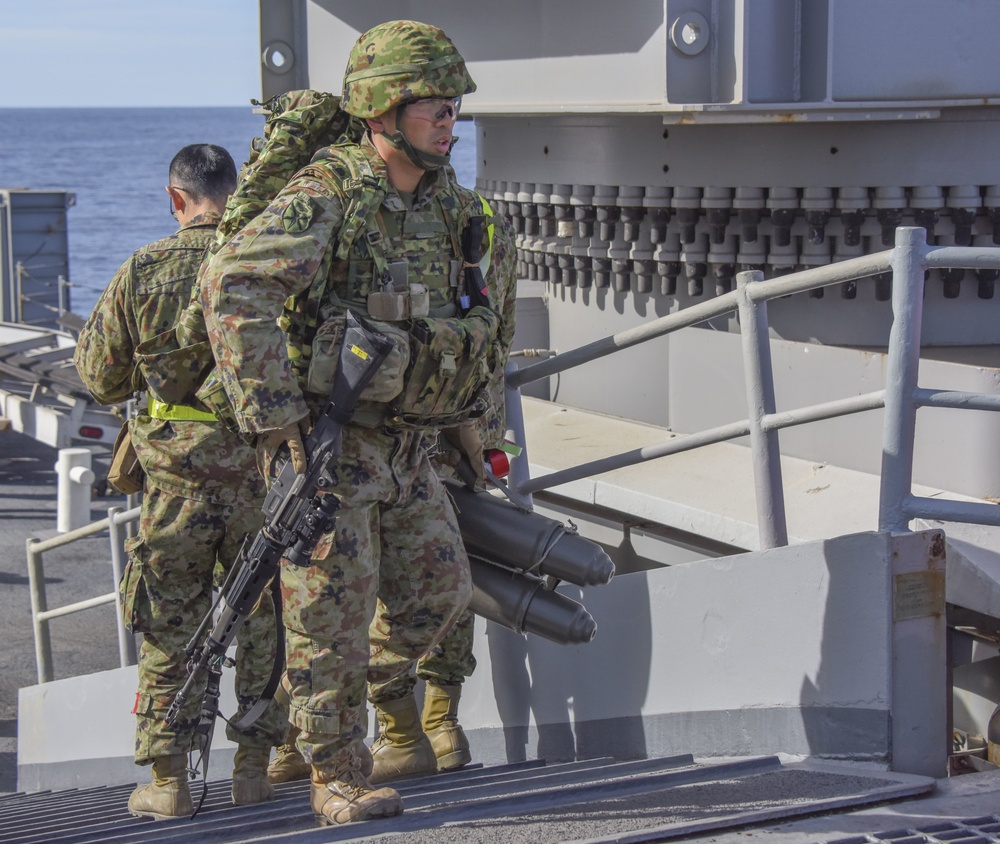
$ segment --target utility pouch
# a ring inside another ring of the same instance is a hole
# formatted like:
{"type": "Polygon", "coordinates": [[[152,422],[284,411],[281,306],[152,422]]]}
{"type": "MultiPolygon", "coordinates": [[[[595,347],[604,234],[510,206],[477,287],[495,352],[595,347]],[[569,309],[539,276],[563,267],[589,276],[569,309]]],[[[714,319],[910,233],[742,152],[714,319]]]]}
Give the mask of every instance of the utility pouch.
{"type": "Polygon", "coordinates": [[[135,356],[148,390],[158,399],[168,404],[189,406],[195,403],[196,393],[214,366],[214,358],[208,339],[189,345],[180,345],[176,335],[176,329],[172,328],[142,342],[136,349],[135,356]]]}
{"type": "Polygon", "coordinates": [[[434,427],[449,425],[477,414],[477,398],[490,377],[490,357],[500,324],[496,312],[484,307],[474,307],[465,317],[442,318],[425,317],[412,320],[409,339],[411,359],[404,392],[393,401],[393,410],[405,421],[420,427],[434,427]]]}
{"type": "Polygon", "coordinates": [[[108,475],[108,482],[123,494],[128,495],[140,492],[143,487],[144,472],[132,443],[128,420],[122,426],[117,436],[113,449],[113,454],[108,475]]]}
{"type": "Polygon", "coordinates": [[[406,291],[383,291],[370,293],[367,298],[367,311],[372,318],[383,321],[397,322],[416,317],[428,316],[430,309],[430,293],[423,284],[411,284],[406,291]]]}
{"type": "MultiPolygon", "coordinates": [[[[320,324],[313,341],[305,391],[326,397],[330,394],[339,368],[340,352],[346,328],[346,316],[337,316],[320,324]]],[[[409,339],[406,331],[402,326],[373,321],[373,326],[394,341],[394,347],[360,395],[360,401],[386,403],[398,396],[403,389],[409,358],[409,339]]]]}

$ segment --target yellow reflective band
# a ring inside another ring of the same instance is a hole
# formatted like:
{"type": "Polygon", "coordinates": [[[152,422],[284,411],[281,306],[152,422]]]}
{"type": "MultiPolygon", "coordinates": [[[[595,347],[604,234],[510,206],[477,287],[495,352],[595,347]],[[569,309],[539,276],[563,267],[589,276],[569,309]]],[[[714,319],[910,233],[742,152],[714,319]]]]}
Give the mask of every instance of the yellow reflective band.
{"type": "MultiPolygon", "coordinates": [[[[493,239],[494,233],[494,224],[491,220],[487,227],[488,243],[487,250],[480,263],[480,268],[485,278],[490,265],[493,239]]],[[[484,213],[492,220],[494,213],[491,207],[485,198],[477,194],[480,199],[484,213]]]]}
{"type": "Polygon", "coordinates": [[[217,421],[217,417],[210,412],[202,411],[192,407],[168,404],[151,397],[148,400],[147,412],[150,417],[158,419],[177,421],[201,421],[212,422],[217,421]]]}
{"type": "Polygon", "coordinates": [[[369,356],[363,349],[357,346],[352,344],[350,351],[354,354],[359,357],[363,360],[368,360],[369,356]]]}

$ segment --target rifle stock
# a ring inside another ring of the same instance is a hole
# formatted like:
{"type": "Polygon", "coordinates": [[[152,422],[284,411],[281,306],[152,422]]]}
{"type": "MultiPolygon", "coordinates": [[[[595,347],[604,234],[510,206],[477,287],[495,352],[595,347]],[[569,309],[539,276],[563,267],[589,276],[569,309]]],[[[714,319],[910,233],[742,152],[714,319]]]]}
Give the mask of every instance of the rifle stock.
{"type": "MultiPolygon", "coordinates": [[[[361,394],[393,347],[394,342],[351,311],[346,311],[347,324],[339,360],[339,368],[332,391],[319,417],[304,442],[308,469],[302,474],[296,474],[289,458],[285,460],[272,484],[262,506],[264,525],[249,544],[245,543],[235,564],[234,575],[217,603],[202,622],[186,649],[189,658],[187,679],[172,703],[167,716],[168,725],[174,726],[196,683],[208,670],[220,670],[226,653],[246,619],[277,572],[282,556],[297,565],[307,565],[319,538],[333,529],[339,502],[335,495],[317,495],[332,484],[331,467],[340,451],[342,429],[350,420],[361,394]]],[[[254,722],[247,714],[236,727],[245,728],[254,722]]],[[[202,723],[210,716],[202,707],[202,723]]]]}

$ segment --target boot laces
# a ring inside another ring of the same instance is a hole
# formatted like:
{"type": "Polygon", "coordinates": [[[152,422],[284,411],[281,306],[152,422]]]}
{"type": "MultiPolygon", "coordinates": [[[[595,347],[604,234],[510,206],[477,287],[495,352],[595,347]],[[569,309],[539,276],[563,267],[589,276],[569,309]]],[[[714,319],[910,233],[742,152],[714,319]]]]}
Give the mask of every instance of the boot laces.
{"type": "Polygon", "coordinates": [[[364,796],[372,791],[373,787],[361,771],[361,761],[356,749],[352,746],[345,751],[341,760],[334,770],[334,775],[338,789],[352,801],[364,796]]]}

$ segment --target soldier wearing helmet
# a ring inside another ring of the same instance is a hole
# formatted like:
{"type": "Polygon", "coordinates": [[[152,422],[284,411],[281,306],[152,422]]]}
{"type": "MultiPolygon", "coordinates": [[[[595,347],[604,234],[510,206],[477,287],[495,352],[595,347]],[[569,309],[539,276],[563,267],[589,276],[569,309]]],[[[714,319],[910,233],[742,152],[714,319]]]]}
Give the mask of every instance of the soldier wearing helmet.
{"type": "Polygon", "coordinates": [[[415,26],[410,21],[397,21],[375,27],[359,39],[351,53],[344,80],[342,108],[357,118],[377,121],[380,127],[372,129],[384,143],[403,154],[417,170],[431,170],[447,165],[453,141],[450,132],[446,138],[439,132],[426,131],[434,124],[440,129],[457,116],[463,96],[476,91],[476,86],[468,72],[463,58],[446,35],[433,27],[415,26]]]}
{"type": "MultiPolygon", "coordinates": [[[[375,27],[356,41],[345,75],[342,107],[367,127],[362,141],[321,149],[260,214],[217,252],[203,274],[202,305],[222,380],[240,430],[255,436],[265,476],[286,447],[295,468],[304,469],[303,435],[327,398],[336,368],[347,309],[364,316],[395,341],[395,349],[365,392],[344,432],[330,490],[340,501],[335,530],[320,542],[309,566],[283,565],[281,574],[287,642],[285,684],[298,749],[311,766],[311,807],[321,825],[396,815],[403,809],[398,791],[371,784],[373,760],[362,739],[367,733],[366,693],[370,685],[384,734],[400,734],[413,725],[428,749],[413,710],[389,712],[399,681],[422,655],[438,647],[463,613],[471,595],[471,576],[453,508],[428,456],[439,433],[464,446],[475,468],[483,463],[476,433],[498,430],[495,396],[513,337],[514,244],[509,225],[473,191],[458,185],[448,164],[461,97],[476,90],[461,55],[441,29],[413,21],[395,21],[375,27]],[[485,286],[469,288],[462,242],[477,232],[485,286]]],[[[402,686],[412,706],[412,684],[402,686]]]]}

